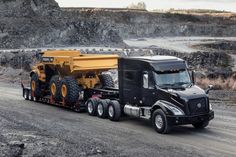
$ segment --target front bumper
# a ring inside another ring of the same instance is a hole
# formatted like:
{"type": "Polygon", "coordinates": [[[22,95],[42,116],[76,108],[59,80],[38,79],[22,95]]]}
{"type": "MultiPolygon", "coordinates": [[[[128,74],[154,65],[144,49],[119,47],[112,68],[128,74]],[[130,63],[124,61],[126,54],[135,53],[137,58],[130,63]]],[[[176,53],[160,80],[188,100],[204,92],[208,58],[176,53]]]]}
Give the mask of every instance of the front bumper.
{"type": "Polygon", "coordinates": [[[198,115],[190,116],[179,116],[167,115],[167,119],[169,123],[170,122],[172,125],[176,125],[191,124],[205,121],[209,121],[213,119],[214,117],[214,111],[211,111],[207,114],[198,115]]]}

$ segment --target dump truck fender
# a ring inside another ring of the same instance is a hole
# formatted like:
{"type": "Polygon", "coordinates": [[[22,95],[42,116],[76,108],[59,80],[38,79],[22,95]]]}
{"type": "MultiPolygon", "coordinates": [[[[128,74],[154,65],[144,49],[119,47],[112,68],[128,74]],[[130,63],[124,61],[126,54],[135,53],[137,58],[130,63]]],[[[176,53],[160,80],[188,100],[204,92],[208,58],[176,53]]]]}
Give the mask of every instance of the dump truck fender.
{"type": "Polygon", "coordinates": [[[38,76],[39,77],[40,77],[40,73],[39,70],[35,69],[30,72],[30,76],[31,78],[33,74],[37,74],[38,76]]]}

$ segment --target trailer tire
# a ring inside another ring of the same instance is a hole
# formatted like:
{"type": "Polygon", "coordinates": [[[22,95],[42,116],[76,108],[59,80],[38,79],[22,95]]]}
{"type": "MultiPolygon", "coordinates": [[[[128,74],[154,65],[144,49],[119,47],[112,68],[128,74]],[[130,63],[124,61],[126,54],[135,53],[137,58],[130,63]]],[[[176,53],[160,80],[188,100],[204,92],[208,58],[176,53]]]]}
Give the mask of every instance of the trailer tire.
{"type": "Polygon", "coordinates": [[[100,81],[102,85],[102,88],[108,88],[106,87],[114,88],[115,86],[114,80],[112,78],[109,74],[101,74],[99,77],[100,81]]]}
{"type": "Polygon", "coordinates": [[[60,94],[61,96],[64,100],[67,105],[73,106],[77,101],[79,97],[80,90],[77,80],[72,77],[68,76],[66,77],[61,80],[60,87],[60,94]]]}
{"type": "Polygon", "coordinates": [[[33,95],[34,97],[34,100],[38,100],[40,98],[41,94],[41,82],[38,78],[38,76],[35,72],[31,77],[31,87],[30,85],[31,91],[31,93],[32,91],[31,96],[33,95]],[[34,95],[32,94],[33,93],[34,93],[34,95]]]}
{"type": "Polygon", "coordinates": [[[32,93],[31,90],[29,90],[28,95],[28,99],[31,101],[33,101],[32,97],[32,93]]]}
{"type": "Polygon", "coordinates": [[[204,121],[202,122],[191,124],[195,127],[193,128],[199,129],[203,129],[208,126],[209,122],[210,121],[204,121]]]}
{"type": "Polygon", "coordinates": [[[121,107],[119,102],[115,100],[113,100],[109,102],[108,107],[108,118],[112,121],[119,121],[119,120],[121,116],[121,107]]]}
{"type": "Polygon", "coordinates": [[[108,114],[108,101],[104,100],[102,100],[98,102],[97,107],[97,116],[100,118],[106,118],[108,114]]]}
{"type": "Polygon", "coordinates": [[[29,100],[29,90],[24,89],[23,94],[25,100],[29,100]]]}
{"type": "Polygon", "coordinates": [[[100,101],[96,98],[92,98],[88,99],[86,103],[86,107],[87,111],[90,116],[96,116],[97,114],[97,106],[99,102],[100,101]]]}
{"type": "Polygon", "coordinates": [[[57,101],[59,101],[61,97],[60,86],[60,79],[59,75],[54,75],[51,79],[49,85],[50,93],[53,99],[57,101]]]}
{"type": "Polygon", "coordinates": [[[170,132],[172,127],[171,126],[167,120],[165,113],[160,109],[158,109],[154,111],[152,115],[152,124],[157,132],[163,134],[168,134],[170,132]]]}

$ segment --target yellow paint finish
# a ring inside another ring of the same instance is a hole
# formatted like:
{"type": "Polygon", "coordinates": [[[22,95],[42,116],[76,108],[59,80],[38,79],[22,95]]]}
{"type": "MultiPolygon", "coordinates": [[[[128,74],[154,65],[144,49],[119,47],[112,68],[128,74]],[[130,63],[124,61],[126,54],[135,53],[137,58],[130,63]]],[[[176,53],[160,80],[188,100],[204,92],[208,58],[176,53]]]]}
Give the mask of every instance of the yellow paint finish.
{"type": "Polygon", "coordinates": [[[54,97],[56,93],[57,88],[56,90],[56,84],[54,83],[52,83],[51,88],[51,92],[54,97]]]}
{"type": "MultiPolygon", "coordinates": [[[[42,57],[51,57],[53,58],[52,62],[42,62],[38,64],[33,69],[38,75],[40,80],[43,82],[47,81],[46,80],[46,75],[44,70],[40,69],[40,65],[41,66],[45,67],[45,65],[49,66],[52,69],[54,69],[58,71],[61,76],[61,77],[68,76],[72,76],[72,75],[77,79],[78,83],[84,87],[85,88],[94,88],[97,83],[98,85],[99,81],[98,75],[102,73],[100,72],[106,71],[112,69],[117,69],[118,67],[118,60],[119,56],[117,55],[110,55],[88,54],[81,54],[80,51],[55,50],[53,51],[46,51],[42,53],[42,57]],[[96,73],[96,77],[92,78],[85,78],[86,73],[89,73],[87,72],[92,72],[96,73]],[[82,78],[77,78],[81,75],[79,74],[82,74],[82,78]]],[[[64,95],[67,91],[66,87],[65,86],[60,90],[64,90],[64,95]]]]}
{"type": "Polygon", "coordinates": [[[83,77],[78,79],[77,82],[78,80],[78,84],[84,86],[82,87],[86,89],[89,88],[94,88],[96,84],[99,84],[100,82],[99,78],[97,76],[97,74],[95,78],[86,78],[84,75],[83,77]]]}
{"type": "Polygon", "coordinates": [[[61,88],[62,97],[64,97],[64,99],[67,95],[67,87],[64,83],[61,88]]]}

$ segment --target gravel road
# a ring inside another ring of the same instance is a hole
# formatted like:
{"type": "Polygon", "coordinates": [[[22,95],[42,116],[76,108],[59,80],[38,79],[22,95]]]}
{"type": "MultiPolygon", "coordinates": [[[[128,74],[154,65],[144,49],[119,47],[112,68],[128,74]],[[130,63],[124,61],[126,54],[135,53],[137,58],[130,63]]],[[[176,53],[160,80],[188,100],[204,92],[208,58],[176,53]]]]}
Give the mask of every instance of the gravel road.
{"type": "Polygon", "coordinates": [[[20,88],[1,83],[0,85],[0,156],[141,156],[166,156],[181,157],[222,156],[236,156],[236,106],[227,104],[223,102],[218,101],[213,104],[216,116],[207,129],[199,131],[194,129],[189,125],[174,128],[171,134],[167,135],[161,135],[156,133],[148,121],[131,118],[125,118],[118,122],[114,122],[89,116],[85,113],[78,113],[62,108],[33,102],[22,100],[20,88]]]}

